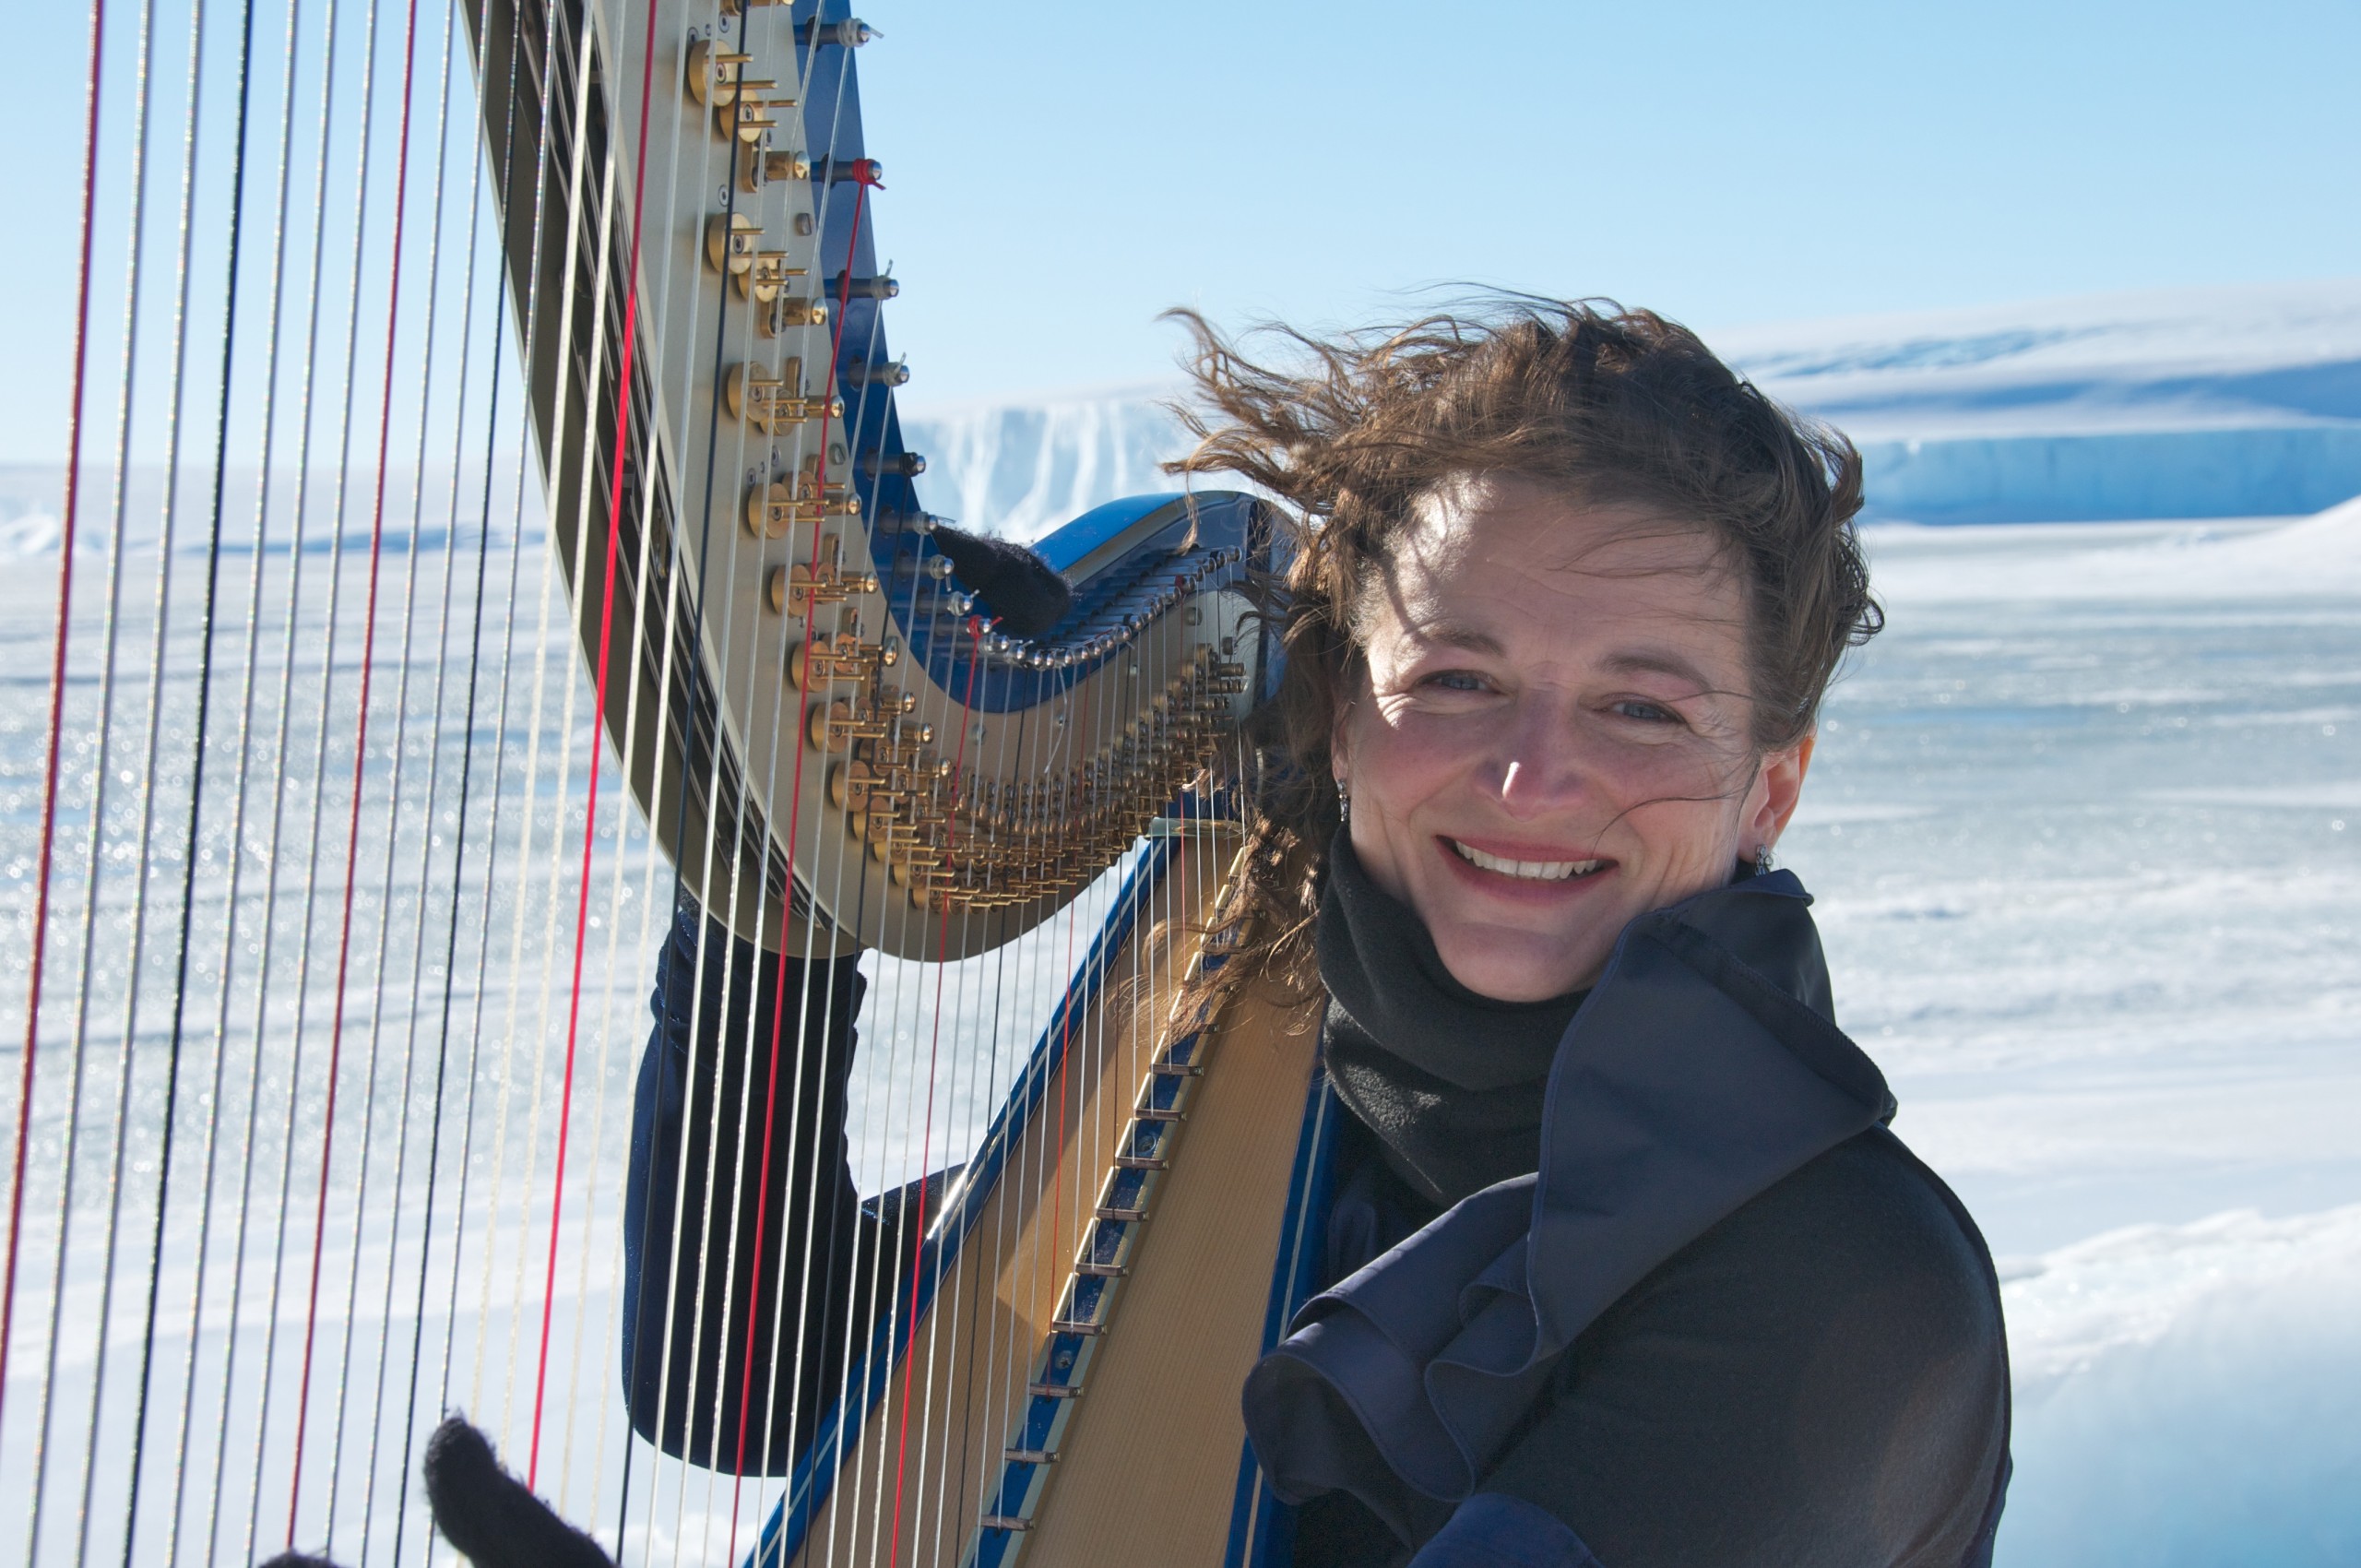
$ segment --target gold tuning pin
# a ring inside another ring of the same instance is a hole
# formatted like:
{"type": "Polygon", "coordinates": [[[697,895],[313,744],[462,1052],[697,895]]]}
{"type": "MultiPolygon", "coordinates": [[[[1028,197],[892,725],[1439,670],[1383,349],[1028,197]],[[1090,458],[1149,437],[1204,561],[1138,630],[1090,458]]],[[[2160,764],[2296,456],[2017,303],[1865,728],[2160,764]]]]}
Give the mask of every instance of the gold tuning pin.
{"type": "Polygon", "coordinates": [[[828,306],[825,301],[802,296],[774,292],[765,300],[759,300],[753,312],[758,333],[765,338],[778,338],[794,329],[825,326],[828,318],[828,306]]]}
{"type": "Polygon", "coordinates": [[[715,272],[742,277],[753,269],[759,251],[761,220],[744,212],[710,215],[706,224],[706,255],[708,267],[715,272]]]}
{"type": "Polygon", "coordinates": [[[751,253],[748,266],[734,276],[741,297],[765,302],[778,294],[786,286],[788,279],[807,276],[808,268],[787,266],[789,251],[757,249],[751,253]]]}
{"type": "Polygon", "coordinates": [[[774,81],[745,78],[739,81],[731,102],[716,105],[714,113],[717,134],[725,139],[733,135],[752,148],[777,125],[771,110],[798,108],[798,101],[789,97],[756,97],[755,93],[771,91],[777,84],[774,81]]]}
{"type": "Polygon", "coordinates": [[[742,67],[752,60],[750,55],[717,46],[715,40],[702,38],[692,41],[687,53],[685,89],[692,101],[701,105],[723,106],[730,102],[738,93],[742,67]]]}
{"type": "Polygon", "coordinates": [[[827,789],[832,802],[841,809],[857,814],[865,811],[876,778],[868,763],[855,758],[849,762],[832,765],[828,771],[827,789]]]}
{"type": "Polygon", "coordinates": [[[885,733],[900,712],[915,706],[916,694],[904,694],[899,697],[889,696],[862,708],[843,698],[813,707],[807,725],[808,739],[814,748],[830,752],[846,750],[857,740],[873,739],[885,733]]]}
{"type": "Polygon", "coordinates": [[[897,662],[897,651],[889,645],[866,642],[852,631],[815,636],[808,644],[790,644],[785,653],[786,671],[791,683],[799,688],[835,682],[867,679],[897,662]]]}
{"type": "Polygon", "coordinates": [[[816,605],[841,602],[858,593],[876,593],[879,582],[873,573],[846,572],[833,563],[815,566],[800,561],[789,566],[773,566],[768,573],[765,588],[771,609],[798,616],[808,616],[816,605]]]}
{"type": "MultiPolygon", "coordinates": [[[[821,398],[804,396],[801,385],[801,360],[789,359],[784,375],[767,375],[760,365],[745,362],[731,367],[724,380],[724,402],[730,413],[768,434],[779,434],[797,422],[843,416],[842,399],[834,398],[821,398]]],[[[857,503],[845,510],[857,513],[857,503]]]]}
{"type": "Polygon", "coordinates": [[[757,538],[784,539],[799,524],[822,522],[828,518],[859,515],[860,497],[845,495],[841,486],[833,486],[825,507],[801,485],[781,481],[751,485],[745,502],[743,519],[748,533],[757,538]]]}
{"type": "MultiPolygon", "coordinates": [[[[765,148],[739,160],[742,188],[758,195],[771,184],[810,179],[810,160],[801,153],[765,148]]],[[[808,222],[810,214],[802,214],[802,218],[808,222]]]]}

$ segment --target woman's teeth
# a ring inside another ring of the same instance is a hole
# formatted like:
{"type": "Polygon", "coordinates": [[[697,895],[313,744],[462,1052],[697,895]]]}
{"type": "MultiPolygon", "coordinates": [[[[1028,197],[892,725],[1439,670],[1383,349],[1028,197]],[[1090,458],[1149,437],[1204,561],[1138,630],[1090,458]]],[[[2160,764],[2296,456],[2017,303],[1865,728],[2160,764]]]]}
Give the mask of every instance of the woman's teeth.
{"type": "Polygon", "coordinates": [[[1462,857],[1481,869],[1521,879],[1556,881],[1593,873],[1606,862],[1600,860],[1536,861],[1512,860],[1489,854],[1453,840],[1453,847],[1462,857]]]}

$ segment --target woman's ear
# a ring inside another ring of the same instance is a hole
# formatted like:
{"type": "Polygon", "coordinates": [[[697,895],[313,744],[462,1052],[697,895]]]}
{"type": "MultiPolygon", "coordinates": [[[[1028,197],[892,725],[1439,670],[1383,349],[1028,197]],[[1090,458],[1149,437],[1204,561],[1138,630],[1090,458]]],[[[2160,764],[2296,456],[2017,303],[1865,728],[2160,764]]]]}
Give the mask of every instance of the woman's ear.
{"type": "Polygon", "coordinates": [[[1775,846],[1797,808],[1816,743],[1816,734],[1808,734],[1793,745],[1764,756],[1756,790],[1750,792],[1754,805],[1750,821],[1743,825],[1742,858],[1751,859],[1757,847],[1775,846]]]}

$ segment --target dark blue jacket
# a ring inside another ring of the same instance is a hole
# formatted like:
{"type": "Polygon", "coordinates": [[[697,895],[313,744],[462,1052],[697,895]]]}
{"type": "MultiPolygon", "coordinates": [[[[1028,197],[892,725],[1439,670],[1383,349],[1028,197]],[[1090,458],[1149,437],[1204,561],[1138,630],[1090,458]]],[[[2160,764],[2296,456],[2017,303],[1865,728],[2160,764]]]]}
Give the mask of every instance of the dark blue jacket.
{"type": "Polygon", "coordinates": [[[1824,965],[1801,885],[1786,873],[1747,879],[1635,921],[1560,1044],[1545,1100],[1540,1171],[1482,1191],[1438,1217],[1348,1137],[1328,1223],[1332,1284],[1299,1311],[1288,1336],[1249,1378],[1244,1407],[1256,1454],[1279,1497],[1299,1504],[1298,1566],[1414,1561],[1418,1568],[1605,1562],[1608,1568],[1795,1562],[1853,1568],[1987,1562],[2007,1475],[2008,1384],[1997,1283],[1981,1237],[1950,1192],[1886,1130],[1893,1104],[1875,1066],[1834,1027],[1824,965]]]}

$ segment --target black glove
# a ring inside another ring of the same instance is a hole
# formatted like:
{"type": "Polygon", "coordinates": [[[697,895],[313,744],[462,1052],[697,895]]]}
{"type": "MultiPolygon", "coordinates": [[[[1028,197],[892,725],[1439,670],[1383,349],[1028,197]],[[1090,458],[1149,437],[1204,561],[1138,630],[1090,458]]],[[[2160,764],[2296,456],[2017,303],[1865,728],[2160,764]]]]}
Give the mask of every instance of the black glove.
{"type": "Polygon", "coordinates": [[[428,1439],[423,1460],[425,1486],[435,1523],[450,1544],[480,1568],[614,1568],[610,1559],[591,1537],[567,1524],[500,1465],[487,1438],[458,1415],[447,1418],[428,1439]]]}
{"type": "MultiPolygon", "coordinates": [[[[592,1538],[566,1524],[500,1465],[486,1437],[458,1415],[447,1418],[430,1437],[421,1465],[434,1522],[449,1543],[480,1568],[615,1568],[592,1538]]],[[[261,1568],[338,1568],[326,1558],[291,1550],[268,1560],[261,1568]]]]}
{"type": "Polygon", "coordinates": [[[979,536],[937,521],[930,535],[962,581],[1011,635],[1028,638],[1038,636],[1064,618],[1072,605],[1072,590],[1058,572],[1035,552],[1016,542],[979,536]]]}

